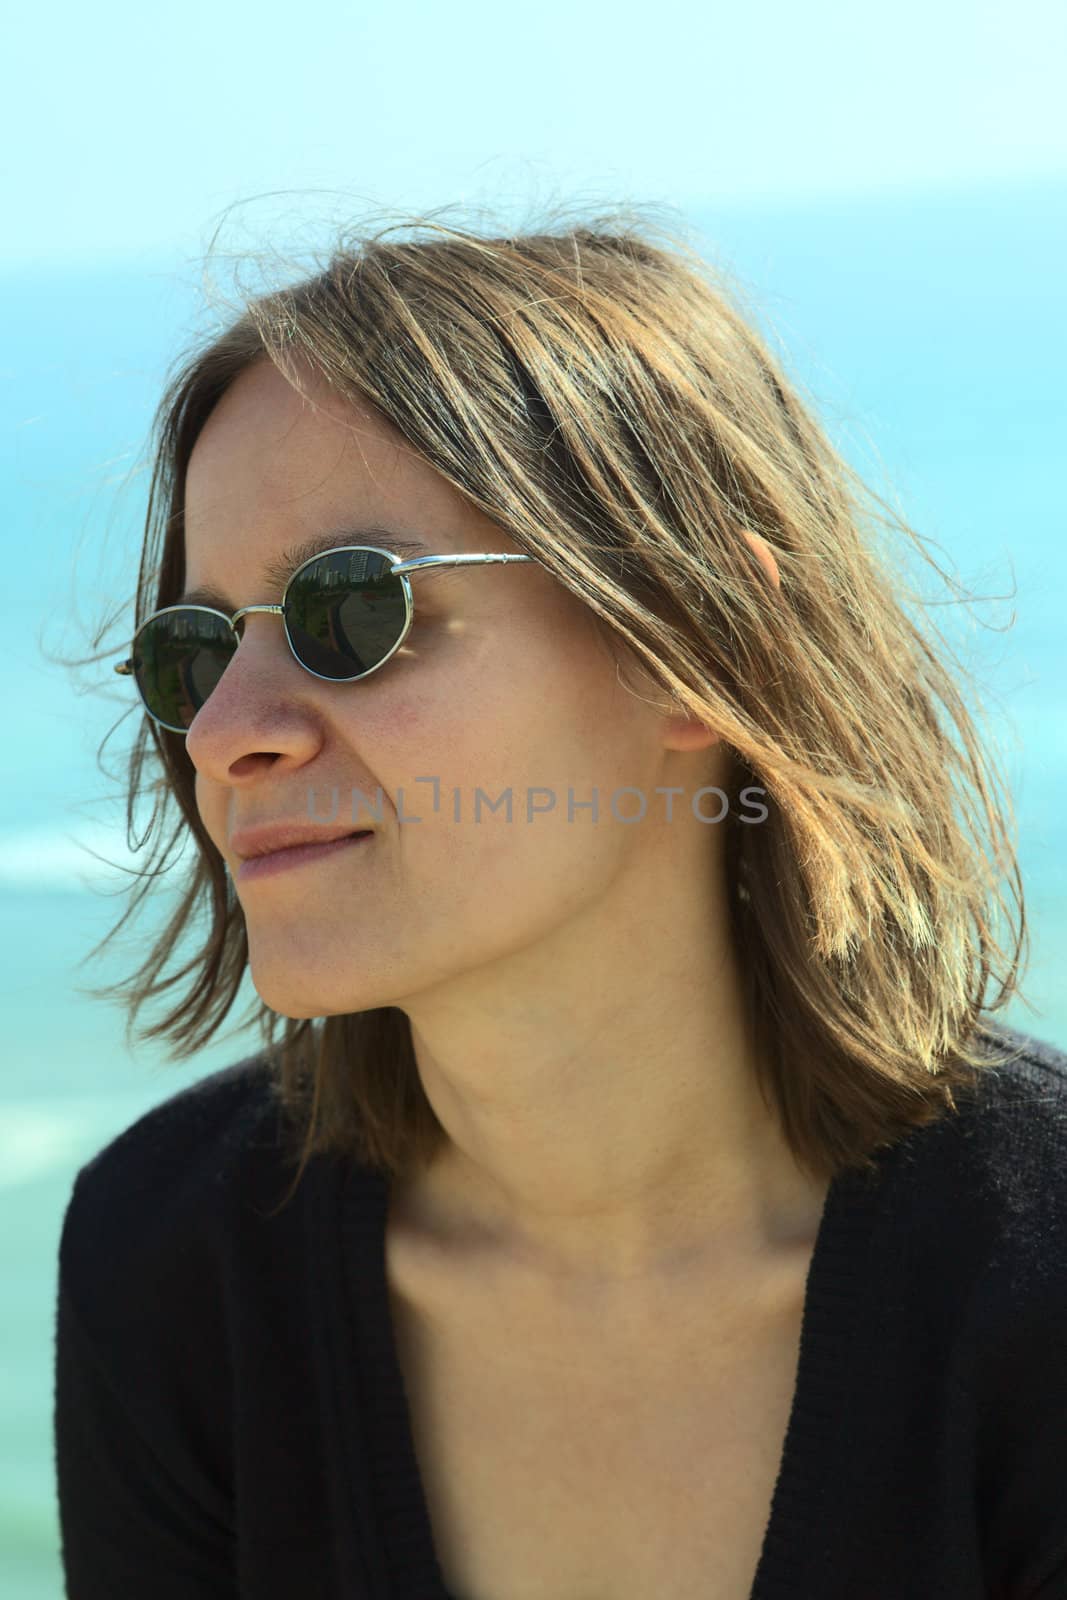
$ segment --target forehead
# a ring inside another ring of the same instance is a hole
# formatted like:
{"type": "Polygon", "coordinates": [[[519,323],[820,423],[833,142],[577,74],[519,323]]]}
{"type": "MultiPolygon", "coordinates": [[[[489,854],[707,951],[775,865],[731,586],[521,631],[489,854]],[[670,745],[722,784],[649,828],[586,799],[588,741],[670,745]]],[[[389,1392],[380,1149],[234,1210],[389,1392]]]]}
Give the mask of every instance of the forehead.
{"type": "Polygon", "coordinates": [[[204,424],[191,453],[184,486],[187,518],[207,517],[215,507],[253,502],[260,508],[329,496],[330,492],[400,494],[417,483],[420,492],[454,493],[449,485],[413,452],[399,433],[366,403],[350,402],[330,390],[321,379],[303,370],[298,374],[303,393],[264,358],[239,375],[221,397],[204,424]]]}
{"type": "Polygon", "coordinates": [[[238,574],[220,569],[239,565],[244,578],[250,562],[266,572],[279,552],[318,542],[340,530],[336,543],[359,542],[351,530],[378,530],[371,542],[395,549],[401,555],[515,548],[507,536],[416,453],[399,432],[367,403],[349,402],[305,370],[298,373],[303,394],[265,358],[242,373],[224,393],[204,425],[192,450],[184,485],[184,530],[186,565],[192,582],[236,582],[238,574]],[[391,531],[407,545],[403,550],[385,536],[391,531]]]}

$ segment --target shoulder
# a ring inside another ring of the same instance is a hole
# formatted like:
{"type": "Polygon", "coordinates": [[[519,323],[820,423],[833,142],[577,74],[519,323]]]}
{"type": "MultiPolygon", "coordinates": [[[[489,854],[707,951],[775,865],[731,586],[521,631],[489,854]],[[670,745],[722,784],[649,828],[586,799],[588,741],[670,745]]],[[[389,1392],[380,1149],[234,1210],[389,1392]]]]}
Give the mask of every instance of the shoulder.
{"type": "Polygon", "coordinates": [[[962,1391],[970,1397],[976,1448],[974,1491],[989,1560],[1001,1584],[997,1592],[1032,1592],[1067,1560],[1067,1501],[1064,1490],[1064,1441],[1067,1437],[1067,1193],[1067,1054],[1051,1043],[1000,1026],[996,1043],[1012,1054],[1005,1064],[986,1070],[979,1104],[961,1123],[983,1200],[985,1262],[956,1309],[965,1338],[962,1391]]]}
{"type": "Polygon", "coordinates": [[[972,1104],[960,1110],[960,1135],[973,1146],[982,1175],[993,1185],[1001,1201],[1006,1226],[1014,1219],[1030,1225],[1039,1217],[1067,1222],[1067,1053],[1056,1045],[1001,1024],[983,1029],[981,1043],[996,1054],[992,1064],[982,1069],[979,1092],[972,1104]]]}
{"type": "Polygon", "coordinates": [[[247,1208],[280,1203],[285,1191],[283,1120],[271,1069],[263,1055],[251,1055],[184,1088],[147,1112],[106,1144],[77,1173],[63,1219],[59,1257],[61,1287],[86,1316],[92,1307],[105,1307],[116,1297],[170,1300],[204,1280],[203,1271],[225,1250],[225,1239],[247,1208]]]}
{"type": "Polygon", "coordinates": [[[1023,1311],[1023,1296],[1039,1316],[1044,1305],[1067,1316],[1067,1054],[1053,1044],[1001,1026],[995,1041],[1002,1055],[1010,1052],[1010,1059],[986,1070],[979,1105],[964,1115],[964,1131],[974,1148],[977,1167],[989,1190],[996,1220],[995,1275],[1002,1293],[1012,1295],[1011,1313],[1023,1311]]]}
{"type": "Polygon", "coordinates": [[[1012,1361],[1021,1349],[1043,1350],[1052,1327],[1067,1320],[1067,1054],[1055,1045],[999,1023],[983,1026],[977,1041],[986,1062],[979,1068],[975,1088],[955,1093],[956,1109],[911,1132],[887,1150],[881,1162],[874,1204],[881,1247],[878,1255],[908,1305],[923,1306],[926,1319],[946,1340],[971,1342],[978,1363],[1012,1361]]]}
{"type": "Polygon", "coordinates": [[[1061,1336],[1067,1321],[1067,1054],[1054,1044],[999,1024],[985,1028],[980,1043],[996,1054],[980,1072],[977,1092],[958,1101],[958,1114],[922,1130],[905,1142],[894,1191],[907,1222],[909,1267],[923,1268],[910,1282],[971,1351],[967,1364],[975,1390],[988,1400],[1022,1402],[1022,1390],[1032,1384],[1057,1414],[1059,1427],[1067,1426],[1067,1346],[1061,1336]]]}
{"type": "Polygon", "coordinates": [[[907,1136],[893,1152],[905,1173],[941,1179],[947,1197],[976,1188],[998,1201],[997,1209],[1006,1217],[1019,1207],[1024,1210],[1039,1201],[1047,1207],[1067,1204],[1067,1053],[1053,1044],[999,1023],[988,1023],[979,1030],[976,1041],[984,1058],[973,1093],[957,1093],[955,1111],[907,1136]]]}
{"type": "Polygon", "coordinates": [[[1040,1099],[1063,1101],[1067,1096],[1067,1051],[1050,1042],[1000,1023],[989,1023],[979,1030],[979,1039],[984,1047],[1008,1058],[1006,1062],[985,1069],[994,1084],[1005,1091],[1004,1102],[1031,1100],[1035,1089],[1040,1090],[1040,1099]]]}

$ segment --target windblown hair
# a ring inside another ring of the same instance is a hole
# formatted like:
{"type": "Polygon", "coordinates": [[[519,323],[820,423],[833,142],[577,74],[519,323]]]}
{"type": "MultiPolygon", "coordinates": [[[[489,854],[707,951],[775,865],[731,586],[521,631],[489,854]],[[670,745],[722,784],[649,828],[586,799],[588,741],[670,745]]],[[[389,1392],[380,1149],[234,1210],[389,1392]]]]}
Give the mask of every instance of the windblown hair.
{"type": "MultiPolygon", "coordinates": [[[[183,361],[164,392],[152,428],[152,475],[134,624],[178,598],[184,582],[183,491],[189,456],[211,410],[240,373],[267,358],[293,382],[305,371],[387,420],[429,465],[589,606],[622,649],[635,652],[678,705],[717,730],[733,755],[738,782],[762,787],[770,813],[759,827],[724,821],[730,911],[764,1094],[800,1167],[821,1178],[875,1167],[872,1152],[951,1111],[994,1058],[986,1019],[1015,993],[1027,926],[1009,800],[955,680],[962,671],[921,611],[912,616],[903,565],[879,550],[873,526],[890,522],[944,579],[916,533],[844,462],[746,314],[726,272],[628,212],[497,238],[431,221],[339,238],[324,268],[279,290],[247,296],[231,326],[183,361]],[[769,585],[742,529],[764,537],[779,565],[781,589],[769,585]],[[1013,933],[1006,952],[996,940],[999,913],[1013,933]]],[[[179,841],[196,846],[172,916],[133,977],[95,993],[123,996],[130,1024],[147,1002],[185,985],[167,1013],[141,1033],[188,1057],[214,1037],[233,1006],[249,957],[244,917],[226,868],[199,818],[186,742],[145,718],[130,755],[126,817],[132,838],[138,801],[151,795],[150,861],[109,941],[151,890],[179,841]],[[202,936],[194,957],[167,975],[180,936],[202,936]]],[[[428,1159],[445,1136],[420,1083],[407,1014],[395,1007],[309,1019],[281,1018],[260,1002],[257,1016],[280,1101],[299,1133],[300,1176],[313,1153],[337,1150],[395,1176],[428,1159]]]]}

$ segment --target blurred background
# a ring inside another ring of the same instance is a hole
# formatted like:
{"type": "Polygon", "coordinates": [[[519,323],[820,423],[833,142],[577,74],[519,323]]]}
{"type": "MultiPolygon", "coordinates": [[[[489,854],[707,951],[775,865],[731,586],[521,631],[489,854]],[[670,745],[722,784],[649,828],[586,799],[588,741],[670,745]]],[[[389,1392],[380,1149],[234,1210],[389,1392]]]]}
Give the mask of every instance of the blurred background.
{"type": "Polygon", "coordinates": [[[217,315],[206,287],[251,249],[299,260],[349,218],[452,206],[456,222],[535,223],[547,207],[635,203],[684,228],[745,290],[760,327],[816,401],[833,441],[983,602],[969,614],[942,605],[936,618],[985,687],[988,725],[1013,791],[1033,942],[1025,994],[1005,1020],[1067,1048],[1067,868],[1063,488],[1067,138],[1061,79],[1067,17],[1062,6],[900,1],[889,10],[822,1],[743,8],[663,0],[653,8],[542,2],[523,14],[476,0],[360,10],[328,0],[306,16],[276,4],[186,5],[166,14],[108,0],[88,11],[60,1],[7,21],[0,371],[3,723],[0,799],[0,1276],[4,1297],[0,1370],[0,1593],[28,1600],[62,1596],[50,1437],[55,1261],[61,1219],[77,1168],[147,1107],[256,1045],[237,1032],[186,1064],[169,1063],[158,1046],[124,1040],[121,1011],[78,991],[129,974],[146,925],[92,966],[77,965],[118,916],[126,847],[118,776],[138,715],[134,690],[106,664],[74,676],[49,657],[86,654],[100,612],[132,598],[147,489],[144,453],[151,416],[170,363],[217,315]]]}

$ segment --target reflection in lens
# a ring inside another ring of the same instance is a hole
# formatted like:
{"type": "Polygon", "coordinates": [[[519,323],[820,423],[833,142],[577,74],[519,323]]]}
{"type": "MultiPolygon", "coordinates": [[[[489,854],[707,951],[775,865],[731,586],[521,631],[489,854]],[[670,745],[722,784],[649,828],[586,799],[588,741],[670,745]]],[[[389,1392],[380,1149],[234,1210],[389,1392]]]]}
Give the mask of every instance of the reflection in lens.
{"type": "Polygon", "coordinates": [[[388,656],[402,636],[407,620],[406,597],[402,577],[391,573],[391,559],[371,551],[351,550],[323,556],[308,564],[292,581],[287,591],[285,621],[292,646],[303,664],[322,677],[346,681],[372,670],[388,656]]]}
{"type": "Polygon", "coordinates": [[[225,617],[199,608],[180,608],[163,613],[145,624],[135,638],[133,655],[134,675],[146,707],[159,720],[176,731],[185,731],[218,682],[235,651],[237,640],[225,617]]]}

